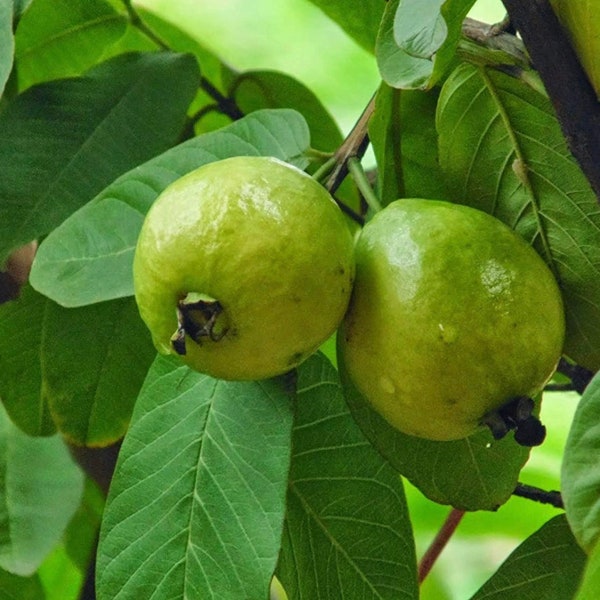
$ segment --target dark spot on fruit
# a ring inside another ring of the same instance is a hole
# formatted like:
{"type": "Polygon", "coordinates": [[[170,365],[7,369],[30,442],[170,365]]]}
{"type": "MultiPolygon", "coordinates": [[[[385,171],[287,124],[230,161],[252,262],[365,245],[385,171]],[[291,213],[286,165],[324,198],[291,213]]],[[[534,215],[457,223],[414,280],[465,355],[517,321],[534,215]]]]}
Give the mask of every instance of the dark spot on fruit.
{"type": "Polygon", "coordinates": [[[303,352],[296,352],[289,359],[287,364],[291,366],[294,366],[300,363],[303,358],[304,354],[303,352]]]}

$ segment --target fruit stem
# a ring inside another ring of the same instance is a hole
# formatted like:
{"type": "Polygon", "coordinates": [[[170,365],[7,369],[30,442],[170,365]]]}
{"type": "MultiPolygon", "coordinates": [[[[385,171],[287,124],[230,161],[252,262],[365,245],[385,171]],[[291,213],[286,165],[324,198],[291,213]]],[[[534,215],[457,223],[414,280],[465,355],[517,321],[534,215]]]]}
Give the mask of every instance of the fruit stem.
{"type": "Polygon", "coordinates": [[[466,511],[460,509],[452,508],[434,539],[424,554],[418,566],[418,582],[422,583],[431,570],[443,550],[451,538],[463,517],[466,511]]]}
{"type": "Polygon", "coordinates": [[[357,157],[350,157],[347,161],[347,167],[358,188],[370,209],[375,213],[380,211],[382,208],[381,204],[374,191],[371,185],[360,161],[357,157]]]}

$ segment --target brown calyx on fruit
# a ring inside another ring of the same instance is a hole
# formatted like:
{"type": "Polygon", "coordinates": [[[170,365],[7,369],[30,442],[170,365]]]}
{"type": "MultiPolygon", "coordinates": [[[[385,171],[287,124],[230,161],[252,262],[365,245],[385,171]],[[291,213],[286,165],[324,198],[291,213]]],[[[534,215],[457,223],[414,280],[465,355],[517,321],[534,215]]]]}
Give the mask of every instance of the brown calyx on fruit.
{"type": "Polygon", "coordinates": [[[180,355],[186,355],[186,336],[190,337],[193,341],[200,345],[202,344],[202,338],[207,338],[211,341],[216,342],[220,341],[228,331],[228,327],[221,303],[217,300],[203,294],[189,293],[177,303],[177,312],[178,328],[171,338],[171,344],[176,353],[180,355]]]}
{"type": "Polygon", "coordinates": [[[546,428],[533,413],[534,401],[530,397],[520,396],[513,399],[499,409],[488,413],[482,420],[482,424],[488,426],[495,440],[503,438],[511,430],[515,431],[514,437],[517,444],[527,447],[539,446],[544,440],[546,435],[546,428]]]}

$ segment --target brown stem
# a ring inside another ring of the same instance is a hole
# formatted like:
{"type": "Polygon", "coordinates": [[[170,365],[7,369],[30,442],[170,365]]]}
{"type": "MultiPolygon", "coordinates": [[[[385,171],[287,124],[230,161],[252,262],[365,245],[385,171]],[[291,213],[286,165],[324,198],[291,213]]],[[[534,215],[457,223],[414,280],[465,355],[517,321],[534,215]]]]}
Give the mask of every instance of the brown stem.
{"type": "Polygon", "coordinates": [[[590,83],[565,32],[547,0],[502,0],[511,20],[519,32],[549,95],[568,145],[599,199],[600,199],[600,104],[595,92],[590,83]]]}
{"type": "Polygon", "coordinates": [[[375,94],[365,108],[352,130],[340,146],[335,153],[336,164],[324,186],[333,195],[348,173],[347,160],[352,157],[362,158],[369,144],[368,133],[368,124],[375,108],[375,94]]]}
{"type": "Polygon", "coordinates": [[[418,582],[422,583],[430,571],[443,550],[449,541],[456,529],[465,514],[464,510],[452,508],[445,521],[429,547],[426,551],[421,560],[418,569],[418,582]]]}

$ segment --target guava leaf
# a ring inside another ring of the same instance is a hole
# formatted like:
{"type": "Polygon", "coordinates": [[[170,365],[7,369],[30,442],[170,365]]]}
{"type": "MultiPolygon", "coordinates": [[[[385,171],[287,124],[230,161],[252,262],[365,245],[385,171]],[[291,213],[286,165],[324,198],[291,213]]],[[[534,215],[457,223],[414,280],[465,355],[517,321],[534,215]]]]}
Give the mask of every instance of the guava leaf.
{"type": "Polygon", "coordinates": [[[385,6],[385,0],[363,0],[359,2],[352,0],[310,0],[334,21],[351,37],[369,52],[373,52],[379,26],[385,6]]]}
{"type": "Polygon", "coordinates": [[[567,147],[548,99],[522,81],[495,70],[464,64],[455,70],[443,86],[438,106],[439,157],[455,202],[473,206],[494,215],[514,229],[532,245],[546,261],[558,279],[566,308],[567,334],[565,352],[576,361],[593,370],[600,367],[600,215],[595,195],[567,147]]]}
{"type": "Polygon", "coordinates": [[[404,195],[404,179],[402,155],[404,122],[399,119],[402,99],[400,90],[392,88],[383,82],[378,90],[375,101],[375,110],[369,122],[369,138],[377,161],[378,195],[383,207],[404,195]]]}
{"type": "Polygon", "coordinates": [[[158,357],[150,370],[134,412],[131,427],[123,443],[103,520],[97,566],[97,591],[99,600],[186,598],[266,598],[278,556],[285,509],[285,494],[288,475],[293,414],[292,400],[279,381],[245,382],[225,382],[197,373],[168,358],[158,357]]]}
{"type": "Polygon", "coordinates": [[[478,591],[470,600],[509,600],[530,598],[538,600],[563,600],[574,597],[587,558],[575,541],[564,515],[558,515],[550,520],[515,549],[489,580],[478,591]]]}
{"type": "Polygon", "coordinates": [[[580,587],[574,600],[596,600],[600,586],[600,544],[596,544],[589,556],[580,587]]]}
{"type": "Polygon", "coordinates": [[[442,78],[454,60],[454,54],[460,38],[463,21],[475,0],[392,0],[387,3],[376,42],[376,55],[378,67],[384,81],[391,87],[405,89],[429,89],[442,78]]]}
{"type": "Polygon", "coordinates": [[[33,290],[28,285],[21,289],[21,296],[17,299],[0,305],[0,373],[0,396],[3,405],[11,420],[23,431],[31,436],[52,435],[56,430],[47,405],[43,400],[41,392],[42,382],[40,359],[40,349],[43,330],[42,323],[47,299],[33,290]]]}
{"type": "Polygon", "coordinates": [[[561,473],[562,491],[567,517],[575,536],[582,547],[590,552],[600,539],[600,472],[598,468],[597,456],[600,449],[600,376],[596,376],[586,389],[577,407],[571,426],[565,447],[561,473]]]}
{"type": "Polygon", "coordinates": [[[231,87],[233,97],[240,109],[246,114],[265,108],[290,108],[298,111],[306,119],[310,132],[310,138],[312,147],[322,151],[334,151],[342,143],[342,135],[337,125],[331,116],[312,91],[287,74],[274,71],[248,71],[241,74],[236,78],[231,87]]]}
{"type": "Polygon", "coordinates": [[[404,434],[393,427],[370,406],[353,384],[348,376],[342,357],[338,354],[338,365],[346,401],[355,420],[371,443],[392,465],[427,497],[433,501],[442,504],[449,504],[456,508],[466,510],[495,510],[508,500],[516,486],[520,471],[528,459],[529,449],[518,446],[511,433],[502,440],[494,441],[490,432],[483,430],[463,440],[440,442],[422,439],[404,434]]]}
{"type": "Polygon", "coordinates": [[[80,75],[99,61],[106,47],[113,43],[123,35],[127,21],[126,16],[117,12],[105,0],[89,0],[85,2],[78,0],[37,0],[20,20],[15,37],[15,54],[18,67],[17,71],[19,87],[21,91],[37,83],[50,80],[80,75]]]}
{"type": "Polygon", "coordinates": [[[148,369],[156,354],[149,332],[140,317],[133,297],[80,308],[66,309],[50,301],[47,302],[42,321],[43,331],[41,349],[42,381],[42,401],[48,404],[53,420],[61,433],[75,445],[106,446],[120,439],[126,431],[134,404],[148,369]]]}
{"type": "Polygon", "coordinates": [[[12,70],[14,57],[13,17],[13,9],[12,2],[2,2],[0,5],[0,48],[2,48],[2,52],[0,52],[0,97],[1,97],[12,70]]]}
{"type": "Polygon", "coordinates": [[[0,179],[0,264],[13,249],[49,232],[74,211],[91,199],[119,175],[176,143],[186,117],[186,111],[197,87],[198,73],[196,63],[192,57],[165,53],[123,55],[99,65],[83,77],[56,81],[35,86],[15,98],[0,114],[0,163],[6,166],[0,179]]]}
{"type": "Polygon", "coordinates": [[[28,577],[22,577],[0,569],[0,588],[3,594],[4,600],[46,600],[45,590],[40,580],[39,576],[35,574],[28,577]]]}
{"type": "Polygon", "coordinates": [[[75,213],[49,235],[40,246],[33,265],[30,279],[34,288],[64,306],[82,306],[133,294],[132,267],[135,245],[144,215],[158,194],[174,180],[206,163],[238,155],[255,155],[274,156],[303,168],[309,163],[303,154],[311,146],[307,124],[299,113],[284,108],[255,112],[223,129],[202,135],[178,145],[118,178],[92,201],[75,213]]]}
{"type": "Polygon", "coordinates": [[[447,193],[437,158],[437,133],[435,127],[435,112],[437,104],[437,93],[433,90],[426,92],[415,90],[397,90],[382,82],[376,98],[376,108],[369,124],[369,135],[378,165],[378,189],[381,200],[384,206],[401,197],[418,197],[436,199],[444,199],[447,193]]]}
{"type": "Polygon", "coordinates": [[[347,600],[370,598],[385,599],[418,598],[414,542],[402,484],[397,474],[372,447],[355,424],[344,402],[338,376],[331,364],[321,355],[314,355],[300,367],[297,385],[298,395],[292,443],[293,451],[289,482],[287,509],[280,561],[277,574],[290,598],[332,599],[342,597],[347,600]]]}
{"type": "Polygon", "coordinates": [[[73,461],[60,437],[40,438],[29,437],[13,425],[2,407],[0,407],[0,568],[18,575],[27,576],[35,572],[48,553],[59,540],[79,504],[83,489],[84,475],[73,461]]]}

